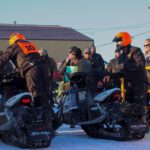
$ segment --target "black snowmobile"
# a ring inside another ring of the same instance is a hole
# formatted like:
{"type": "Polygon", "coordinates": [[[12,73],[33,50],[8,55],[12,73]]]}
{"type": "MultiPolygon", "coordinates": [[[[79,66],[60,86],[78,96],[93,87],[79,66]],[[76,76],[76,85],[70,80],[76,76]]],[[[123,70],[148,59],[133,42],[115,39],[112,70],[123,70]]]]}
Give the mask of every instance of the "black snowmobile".
{"type": "Polygon", "coordinates": [[[49,113],[49,108],[45,106],[37,107],[34,106],[34,100],[31,94],[25,91],[26,84],[24,80],[19,76],[15,73],[10,73],[12,74],[7,74],[1,75],[0,82],[0,136],[1,140],[5,143],[14,145],[23,148],[32,148],[47,147],[49,146],[54,135],[52,130],[52,125],[48,115],[49,113]]]}
{"type": "Polygon", "coordinates": [[[108,90],[106,86],[98,87],[94,81],[93,83],[92,77],[80,72],[75,72],[70,77],[70,88],[63,93],[63,98],[62,98],[58,113],[57,115],[59,120],[63,123],[71,125],[80,125],[83,130],[91,137],[98,138],[102,138],[118,140],[134,140],[143,138],[145,134],[148,130],[146,123],[144,123],[140,110],[142,110],[141,106],[134,104],[130,104],[126,102],[122,102],[121,93],[119,88],[112,88],[108,90]]]}

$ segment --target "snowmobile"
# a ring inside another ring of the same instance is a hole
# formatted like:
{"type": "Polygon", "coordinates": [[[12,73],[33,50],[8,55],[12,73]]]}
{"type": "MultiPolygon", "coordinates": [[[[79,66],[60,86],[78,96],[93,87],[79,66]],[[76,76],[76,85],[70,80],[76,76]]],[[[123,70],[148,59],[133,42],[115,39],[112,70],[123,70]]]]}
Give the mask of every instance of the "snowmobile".
{"type": "Polygon", "coordinates": [[[80,125],[83,130],[85,131],[88,136],[96,138],[103,138],[123,141],[126,140],[131,140],[142,139],[145,135],[148,130],[147,124],[143,122],[142,116],[140,110],[142,110],[141,106],[137,104],[130,104],[122,101],[121,92],[120,88],[107,88],[110,86],[99,86],[93,81],[91,76],[81,72],[74,72],[69,77],[70,83],[70,87],[63,94],[57,115],[58,119],[62,123],[73,125],[80,125]]]}
{"type": "Polygon", "coordinates": [[[53,136],[53,132],[51,129],[51,123],[48,117],[49,110],[46,106],[36,107],[34,105],[34,100],[32,94],[25,92],[25,82],[19,75],[15,73],[10,73],[12,74],[7,74],[1,75],[0,82],[0,139],[5,143],[9,144],[14,145],[21,148],[32,148],[47,147],[49,146],[54,135],[53,136]]]}

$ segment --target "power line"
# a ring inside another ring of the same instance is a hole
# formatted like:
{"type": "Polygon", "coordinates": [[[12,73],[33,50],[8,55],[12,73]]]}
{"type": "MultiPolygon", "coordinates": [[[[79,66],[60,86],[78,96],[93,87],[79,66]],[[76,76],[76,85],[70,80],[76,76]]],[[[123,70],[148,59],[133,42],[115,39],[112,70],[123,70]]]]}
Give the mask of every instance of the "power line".
{"type": "Polygon", "coordinates": [[[150,27],[150,23],[142,23],[144,24],[140,24],[128,26],[124,26],[110,27],[104,27],[98,28],[100,27],[94,28],[77,28],[75,29],[80,31],[81,30],[96,30],[94,32],[98,31],[96,32],[107,30],[114,30],[126,28],[143,28],[147,27],[145,28],[150,27]]]}
{"type": "MultiPolygon", "coordinates": [[[[147,31],[140,33],[132,36],[132,38],[134,38],[145,34],[150,33],[150,31],[147,31]]],[[[97,46],[95,47],[100,47],[107,46],[113,44],[113,42],[108,42],[110,43],[105,43],[97,46]]]]}
{"type": "Polygon", "coordinates": [[[100,45],[95,46],[97,47],[101,47],[113,44],[113,42],[109,42],[107,43],[102,44],[100,45]]]}
{"type": "Polygon", "coordinates": [[[147,31],[140,33],[133,36],[132,35],[133,38],[147,33],[150,33],[150,31],[147,31]]]}

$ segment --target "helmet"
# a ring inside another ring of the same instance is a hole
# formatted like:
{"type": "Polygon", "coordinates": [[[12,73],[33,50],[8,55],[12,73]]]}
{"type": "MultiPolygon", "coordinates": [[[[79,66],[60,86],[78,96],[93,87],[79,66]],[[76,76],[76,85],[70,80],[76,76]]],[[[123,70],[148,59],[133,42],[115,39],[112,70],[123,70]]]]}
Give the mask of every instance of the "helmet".
{"type": "Polygon", "coordinates": [[[127,46],[131,44],[132,42],[132,40],[131,35],[127,32],[120,32],[116,34],[113,40],[113,42],[123,41],[122,42],[122,46],[127,46]]]}
{"type": "Polygon", "coordinates": [[[23,35],[19,33],[14,33],[10,35],[9,40],[9,45],[13,45],[17,40],[25,40],[25,39],[24,35],[23,35]]]}
{"type": "Polygon", "coordinates": [[[81,49],[76,47],[77,48],[73,48],[71,52],[72,54],[73,55],[74,55],[79,59],[83,58],[82,57],[82,53],[81,49]]]}

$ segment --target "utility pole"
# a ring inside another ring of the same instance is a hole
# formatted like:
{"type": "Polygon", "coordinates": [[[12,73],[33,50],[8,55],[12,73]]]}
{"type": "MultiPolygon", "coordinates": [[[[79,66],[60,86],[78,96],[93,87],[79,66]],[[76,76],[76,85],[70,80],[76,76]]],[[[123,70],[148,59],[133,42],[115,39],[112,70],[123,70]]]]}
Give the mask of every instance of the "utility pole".
{"type": "Polygon", "coordinates": [[[16,23],[18,22],[14,21],[14,25],[18,24],[16,23]]]}

